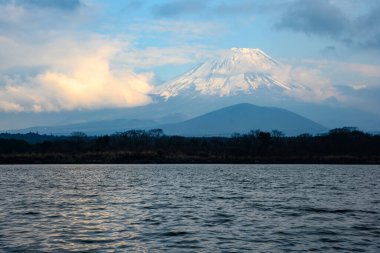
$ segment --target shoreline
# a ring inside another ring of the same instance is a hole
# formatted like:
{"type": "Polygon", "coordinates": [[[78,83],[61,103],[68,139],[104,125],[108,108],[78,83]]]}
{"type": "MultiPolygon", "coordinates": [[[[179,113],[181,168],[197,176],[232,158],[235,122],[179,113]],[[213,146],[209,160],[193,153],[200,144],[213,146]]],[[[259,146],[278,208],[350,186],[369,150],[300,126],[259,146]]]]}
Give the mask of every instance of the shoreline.
{"type": "Polygon", "coordinates": [[[110,158],[109,153],[105,154],[93,153],[95,154],[80,154],[76,155],[60,154],[39,154],[35,156],[30,154],[0,155],[0,164],[3,165],[40,164],[313,164],[366,165],[380,165],[380,156],[363,157],[355,156],[331,156],[301,157],[231,157],[227,158],[223,157],[212,157],[188,156],[181,155],[177,157],[165,157],[145,156],[140,154],[128,155],[124,156],[119,154],[118,156],[114,154],[110,158]]]}

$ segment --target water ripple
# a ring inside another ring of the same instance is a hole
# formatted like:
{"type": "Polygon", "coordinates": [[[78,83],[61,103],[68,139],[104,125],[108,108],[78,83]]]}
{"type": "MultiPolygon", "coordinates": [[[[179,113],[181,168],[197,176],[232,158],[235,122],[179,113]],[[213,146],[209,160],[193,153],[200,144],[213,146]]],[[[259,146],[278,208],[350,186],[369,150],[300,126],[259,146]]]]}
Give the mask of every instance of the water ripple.
{"type": "Polygon", "coordinates": [[[34,166],[0,166],[0,252],[193,252],[380,252],[380,186],[380,166],[275,165],[52,165],[34,166]]]}

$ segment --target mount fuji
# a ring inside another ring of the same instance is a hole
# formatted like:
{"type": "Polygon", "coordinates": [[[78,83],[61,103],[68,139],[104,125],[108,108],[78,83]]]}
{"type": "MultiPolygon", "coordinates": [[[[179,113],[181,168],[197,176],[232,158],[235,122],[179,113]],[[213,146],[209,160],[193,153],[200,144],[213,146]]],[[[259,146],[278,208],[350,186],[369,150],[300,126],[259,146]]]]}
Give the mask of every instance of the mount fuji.
{"type": "Polygon", "coordinates": [[[241,48],[232,48],[232,49],[215,58],[203,63],[176,79],[158,87],[154,93],[160,96],[166,101],[177,96],[185,96],[188,98],[195,98],[201,96],[208,96],[225,97],[239,95],[249,95],[256,94],[262,96],[268,93],[272,96],[278,96],[289,95],[296,90],[308,90],[305,86],[293,82],[289,83],[281,80],[281,74],[284,73],[284,67],[278,62],[259,49],[241,48]]]}

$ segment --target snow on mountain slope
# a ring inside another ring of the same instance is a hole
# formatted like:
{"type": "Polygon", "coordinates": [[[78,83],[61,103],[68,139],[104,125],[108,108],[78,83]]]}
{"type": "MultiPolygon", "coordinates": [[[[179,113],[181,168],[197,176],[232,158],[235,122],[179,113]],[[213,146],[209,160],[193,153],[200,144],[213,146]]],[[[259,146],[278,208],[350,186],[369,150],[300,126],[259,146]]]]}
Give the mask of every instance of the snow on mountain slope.
{"type": "Polygon", "coordinates": [[[241,48],[233,48],[219,57],[207,61],[176,79],[160,86],[156,89],[155,93],[167,100],[172,97],[183,95],[194,97],[201,95],[209,95],[222,97],[240,94],[252,94],[262,89],[271,90],[278,92],[288,92],[294,89],[307,89],[301,85],[293,83],[292,84],[283,82],[276,77],[276,73],[283,73],[283,66],[259,49],[241,48]]]}

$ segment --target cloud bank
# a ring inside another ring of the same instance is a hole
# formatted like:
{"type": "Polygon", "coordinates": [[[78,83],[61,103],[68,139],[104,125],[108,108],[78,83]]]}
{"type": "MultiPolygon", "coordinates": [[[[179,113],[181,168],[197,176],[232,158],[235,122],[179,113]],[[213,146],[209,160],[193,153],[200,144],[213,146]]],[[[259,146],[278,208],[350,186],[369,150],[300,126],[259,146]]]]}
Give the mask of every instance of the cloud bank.
{"type": "Polygon", "coordinates": [[[35,112],[122,107],[127,107],[143,105],[152,102],[148,94],[151,89],[152,73],[135,73],[132,68],[121,68],[123,61],[117,56],[128,49],[129,43],[122,38],[104,36],[89,32],[72,32],[73,25],[81,30],[81,15],[80,8],[85,8],[82,2],[78,0],[32,0],[28,1],[16,0],[14,1],[0,1],[0,9],[8,11],[9,16],[0,18],[0,27],[7,28],[0,30],[0,100],[0,111],[14,112],[29,111],[35,112]],[[61,18],[53,22],[51,9],[61,18]],[[61,22],[69,19],[68,23],[61,22]]]}
{"type": "Polygon", "coordinates": [[[152,102],[147,94],[152,88],[150,84],[153,75],[149,73],[137,74],[130,70],[124,70],[112,69],[112,59],[119,49],[115,46],[109,46],[110,41],[104,41],[104,43],[97,43],[91,46],[91,50],[83,50],[79,55],[77,51],[73,54],[68,53],[66,58],[62,58],[38,74],[31,76],[18,77],[13,75],[3,76],[2,81],[3,85],[0,89],[0,108],[5,111],[32,111],[37,112],[82,109],[91,109],[113,107],[126,107],[142,105],[152,102]]]}

